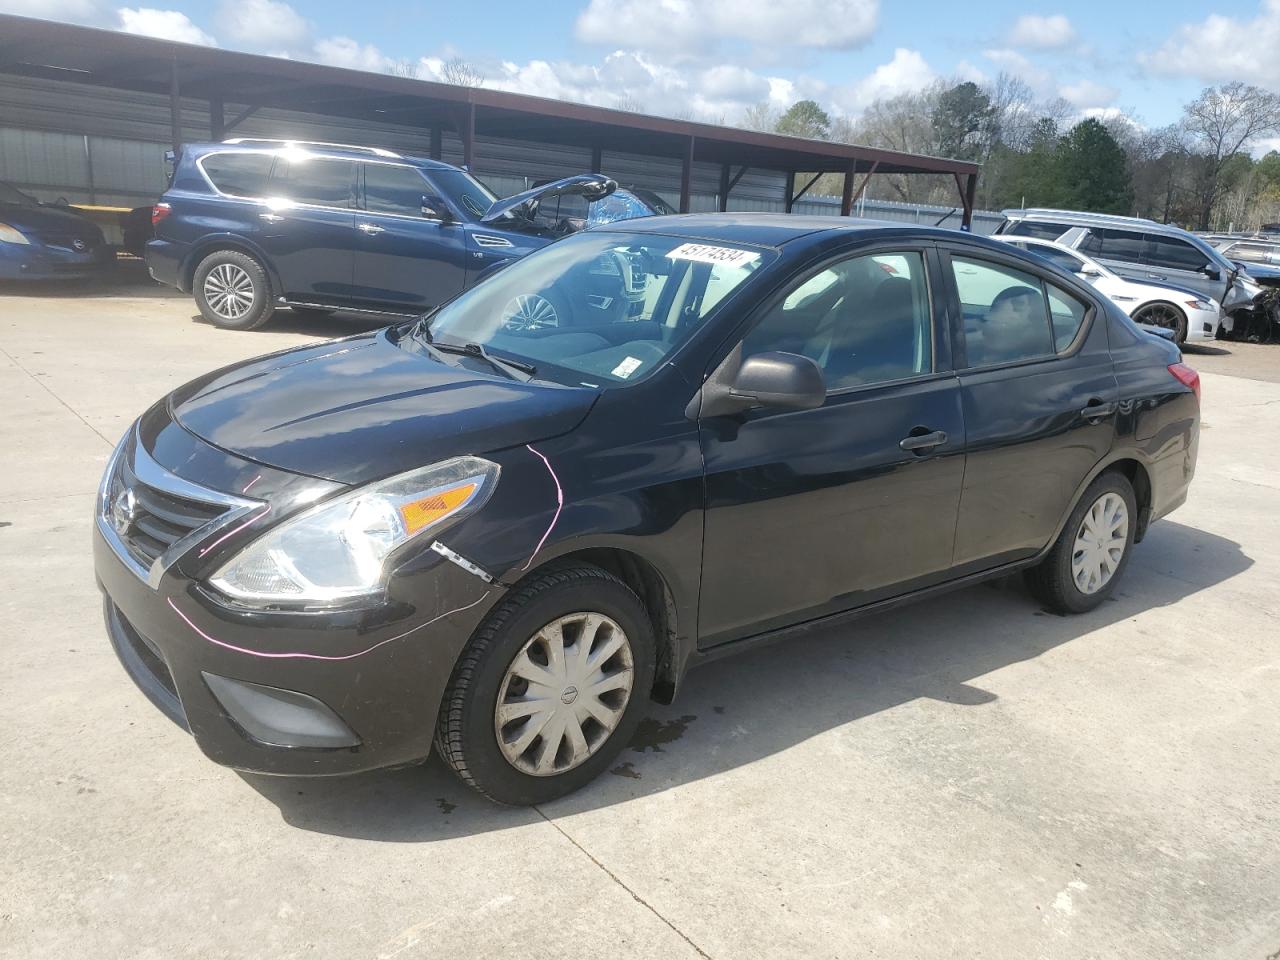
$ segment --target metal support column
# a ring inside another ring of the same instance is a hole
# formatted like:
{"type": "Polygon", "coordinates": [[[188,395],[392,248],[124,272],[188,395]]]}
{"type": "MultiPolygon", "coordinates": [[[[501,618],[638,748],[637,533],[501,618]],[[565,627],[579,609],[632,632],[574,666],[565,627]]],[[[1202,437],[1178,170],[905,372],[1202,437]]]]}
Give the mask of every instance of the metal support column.
{"type": "Polygon", "coordinates": [[[795,171],[788,171],[786,175],[785,188],[785,213],[792,213],[793,202],[793,198],[795,191],[795,182],[796,176],[795,171]]]}
{"type": "MultiPolygon", "coordinates": [[[[975,203],[976,191],[977,173],[967,174],[965,186],[962,192],[962,199],[964,207],[961,229],[967,232],[972,231],[972,221],[975,203]]],[[[957,181],[960,179],[957,174],[957,181]]]]}
{"type": "Polygon", "coordinates": [[[209,106],[210,128],[210,137],[212,141],[219,142],[223,140],[225,135],[225,108],[222,96],[210,97],[209,106]]]}
{"type": "Polygon", "coordinates": [[[462,142],[463,166],[469,171],[473,170],[474,160],[475,108],[474,103],[468,103],[460,115],[459,127],[458,132],[462,142]]]}
{"type": "Polygon", "coordinates": [[[430,158],[438,161],[442,159],[442,130],[439,124],[432,126],[430,132],[430,158]]]}
{"type": "Polygon", "coordinates": [[[597,174],[601,173],[602,161],[602,148],[599,146],[593,146],[591,150],[591,172],[597,174]]]}
{"type": "Polygon", "coordinates": [[[728,164],[721,164],[718,196],[718,210],[721,212],[726,212],[728,199],[730,175],[730,168],[728,164]]]}
{"type": "Polygon", "coordinates": [[[170,90],[170,103],[171,135],[172,147],[175,153],[180,149],[182,140],[181,123],[181,112],[179,74],[176,56],[171,63],[170,90]]]}
{"type": "Polygon", "coordinates": [[[681,174],[680,213],[688,213],[691,209],[691,197],[692,169],[695,146],[695,137],[689,137],[686,146],[685,152],[682,161],[681,174]]]}
{"type": "Polygon", "coordinates": [[[851,215],[852,210],[853,190],[853,181],[855,170],[855,164],[851,163],[846,170],[844,175],[842,196],[841,203],[841,216],[847,217],[851,215]]]}

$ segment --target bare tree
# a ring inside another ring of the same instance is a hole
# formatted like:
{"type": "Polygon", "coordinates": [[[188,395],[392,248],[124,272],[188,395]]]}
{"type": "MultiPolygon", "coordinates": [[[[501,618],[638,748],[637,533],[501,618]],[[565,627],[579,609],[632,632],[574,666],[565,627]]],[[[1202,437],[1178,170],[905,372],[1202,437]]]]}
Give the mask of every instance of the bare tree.
{"type": "Polygon", "coordinates": [[[779,117],[778,113],[766,100],[748,107],[744,113],[741,126],[746,129],[765,132],[773,132],[776,128],[779,117]]]}
{"type": "Polygon", "coordinates": [[[1236,81],[1216,88],[1206,88],[1199,97],[1185,108],[1183,126],[1194,139],[1204,160],[1202,168],[1196,178],[1198,209],[1198,229],[1210,229],[1214,205],[1223,187],[1223,175],[1231,157],[1245,149],[1258,138],[1280,130],[1280,97],[1253,86],[1236,81]]]}
{"type": "Polygon", "coordinates": [[[420,67],[417,62],[405,59],[393,62],[387,69],[387,72],[395,76],[416,79],[420,78],[420,67]]]}
{"type": "Polygon", "coordinates": [[[614,105],[615,109],[636,113],[645,113],[645,107],[643,103],[631,94],[627,93],[622,96],[614,105]]]}
{"type": "Polygon", "coordinates": [[[440,79],[445,83],[466,87],[483,87],[485,76],[471,64],[460,57],[454,57],[442,64],[440,71],[440,79]]]}

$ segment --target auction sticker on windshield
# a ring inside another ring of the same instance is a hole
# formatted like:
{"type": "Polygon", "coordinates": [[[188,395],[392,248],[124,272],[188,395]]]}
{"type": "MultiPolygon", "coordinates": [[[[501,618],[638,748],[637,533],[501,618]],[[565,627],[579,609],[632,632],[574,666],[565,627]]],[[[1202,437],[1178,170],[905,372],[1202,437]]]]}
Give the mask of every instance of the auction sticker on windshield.
{"type": "Polygon", "coordinates": [[[740,267],[753,262],[759,258],[759,253],[735,248],[695,243],[685,243],[675,248],[667,254],[668,258],[675,260],[687,260],[736,267],[740,267]]]}

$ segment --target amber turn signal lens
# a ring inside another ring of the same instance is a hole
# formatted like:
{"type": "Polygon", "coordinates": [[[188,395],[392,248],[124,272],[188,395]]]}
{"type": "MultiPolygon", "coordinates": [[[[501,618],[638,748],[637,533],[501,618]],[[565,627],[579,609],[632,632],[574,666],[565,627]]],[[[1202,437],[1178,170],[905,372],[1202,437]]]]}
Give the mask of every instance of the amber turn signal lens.
{"type": "Polygon", "coordinates": [[[399,510],[405,525],[407,534],[412,535],[445,517],[466,503],[475,493],[478,487],[477,482],[467,482],[455,487],[434,493],[420,499],[401,504],[399,510]]]}

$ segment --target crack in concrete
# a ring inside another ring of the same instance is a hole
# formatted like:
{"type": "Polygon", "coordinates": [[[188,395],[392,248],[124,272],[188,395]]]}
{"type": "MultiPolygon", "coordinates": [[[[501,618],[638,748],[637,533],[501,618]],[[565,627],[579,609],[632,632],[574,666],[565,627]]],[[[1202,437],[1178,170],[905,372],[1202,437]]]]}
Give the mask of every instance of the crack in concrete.
{"type": "Polygon", "coordinates": [[[0,346],[0,352],[12,362],[14,366],[26,375],[44,390],[69,412],[96,435],[106,443],[109,449],[114,448],[114,443],[102,434],[81,415],[47,385],[28,370],[17,357],[16,357],[0,346]]]}
{"type": "Polygon", "coordinates": [[[550,825],[568,841],[581,852],[616,884],[629,894],[634,900],[650,912],[690,946],[703,960],[713,960],[709,955],[671,921],[645,900],[549,817],[536,805],[532,808],[550,825]]]}

